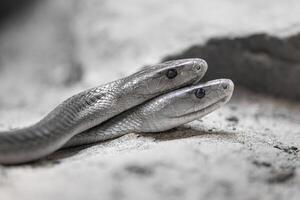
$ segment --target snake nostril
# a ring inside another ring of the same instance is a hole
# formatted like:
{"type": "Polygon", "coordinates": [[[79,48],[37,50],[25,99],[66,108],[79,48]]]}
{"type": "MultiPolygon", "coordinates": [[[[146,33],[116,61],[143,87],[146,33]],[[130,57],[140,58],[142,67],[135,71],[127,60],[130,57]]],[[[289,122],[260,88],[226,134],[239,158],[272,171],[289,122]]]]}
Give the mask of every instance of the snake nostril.
{"type": "Polygon", "coordinates": [[[166,73],[167,78],[172,79],[176,77],[177,75],[177,70],[175,69],[169,69],[166,73]]]}
{"type": "Polygon", "coordinates": [[[222,85],[223,89],[226,89],[224,90],[228,89],[228,85],[227,84],[224,84],[222,85]]]}

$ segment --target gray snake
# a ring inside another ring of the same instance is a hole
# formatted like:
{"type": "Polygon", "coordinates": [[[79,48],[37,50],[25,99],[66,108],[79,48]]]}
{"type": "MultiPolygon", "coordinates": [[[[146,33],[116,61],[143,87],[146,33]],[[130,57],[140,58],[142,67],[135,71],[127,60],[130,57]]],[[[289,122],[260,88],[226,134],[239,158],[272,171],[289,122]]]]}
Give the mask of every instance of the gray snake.
{"type": "Polygon", "coordinates": [[[227,79],[219,79],[186,87],[172,91],[166,94],[161,95],[145,103],[127,111],[105,122],[99,126],[94,127],[89,130],[79,134],[70,139],[63,147],[69,147],[102,141],[118,137],[131,132],[145,133],[152,132],[159,132],[171,129],[178,126],[202,117],[210,113],[226,103],[230,100],[234,89],[234,85],[232,81],[227,79]]]}
{"type": "Polygon", "coordinates": [[[87,90],[71,97],[59,105],[41,120],[35,124],[31,126],[17,130],[11,131],[0,132],[0,164],[15,164],[33,161],[50,154],[62,147],[74,136],[91,128],[95,127],[113,117],[122,113],[155,97],[176,89],[193,84],[200,80],[207,70],[207,65],[205,61],[201,59],[181,59],[151,66],[129,76],[104,85],[87,90]]]}

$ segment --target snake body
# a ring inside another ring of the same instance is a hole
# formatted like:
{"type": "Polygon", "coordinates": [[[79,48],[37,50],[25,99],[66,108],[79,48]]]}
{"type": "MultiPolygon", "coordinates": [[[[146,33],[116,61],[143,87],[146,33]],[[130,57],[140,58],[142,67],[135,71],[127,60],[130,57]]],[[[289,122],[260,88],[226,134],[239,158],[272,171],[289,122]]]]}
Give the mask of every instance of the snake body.
{"type": "Polygon", "coordinates": [[[102,124],[75,136],[68,141],[64,147],[70,147],[97,142],[121,136],[125,134],[134,132],[139,133],[158,132],[167,130],[189,122],[202,117],[210,113],[229,101],[232,95],[234,89],[234,85],[231,80],[225,79],[219,79],[204,83],[200,83],[196,85],[188,86],[157,97],[145,103],[127,111],[109,120],[102,124]]]}
{"type": "Polygon", "coordinates": [[[63,146],[73,136],[98,125],[111,118],[129,109],[157,96],[172,90],[195,83],[205,74],[207,67],[206,61],[199,59],[182,59],[151,66],[127,77],[118,80],[107,84],[84,91],[68,99],[61,104],[40,121],[33,125],[19,130],[0,132],[0,163],[5,164],[15,164],[27,162],[35,160],[50,154],[63,146]]]}

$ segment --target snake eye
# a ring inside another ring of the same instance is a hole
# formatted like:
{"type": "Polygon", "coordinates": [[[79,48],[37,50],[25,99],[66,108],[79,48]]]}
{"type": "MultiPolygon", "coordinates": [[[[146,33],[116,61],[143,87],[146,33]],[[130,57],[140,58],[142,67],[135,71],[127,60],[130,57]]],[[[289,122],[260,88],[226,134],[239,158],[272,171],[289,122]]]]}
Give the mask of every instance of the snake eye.
{"type": "Polygon", "coordinates": [[[177,75],[177,70],[175,69],[169,69],[166,73],[167,78],[172,79],[176,77],[177,75]]]}
{"type": "Polygon", "coordinates": [[[205,95],[205,90],[202,88],[198,88],[200,89],[196,89],[195,92],[195,96],[198,98],[203,98],[205,95]]]}

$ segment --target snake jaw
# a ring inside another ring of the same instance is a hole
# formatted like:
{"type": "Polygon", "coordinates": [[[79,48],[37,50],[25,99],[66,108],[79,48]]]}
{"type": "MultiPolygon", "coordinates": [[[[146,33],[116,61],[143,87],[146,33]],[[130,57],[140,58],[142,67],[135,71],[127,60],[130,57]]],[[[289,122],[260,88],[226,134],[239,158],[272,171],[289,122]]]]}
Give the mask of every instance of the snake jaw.
{"type": "MultiPolygon", "coordinates": [[[[159,131],[167,130],[202,117],[212,112],[228,102],[232,95],[234,88],[232,81],[225,79],[220,79],[218,80],[210,81],[206,83],[200,83],[196,85],[190,86],[173,91],[162,96],[157,100],[156,105],[163,104],[160,108],[155,110],[153,113],[154,117],[151,118],[152,123],[154,128],[161,126],[159,131]],[[205,89],[205,94],[200,98],[194,93],[199,89],[205,89]],[[165,122],[162,124],[158,123],[160,122],[165,122]]],[[[147,130],[152,130],[149,126],[147,130]]]]}

